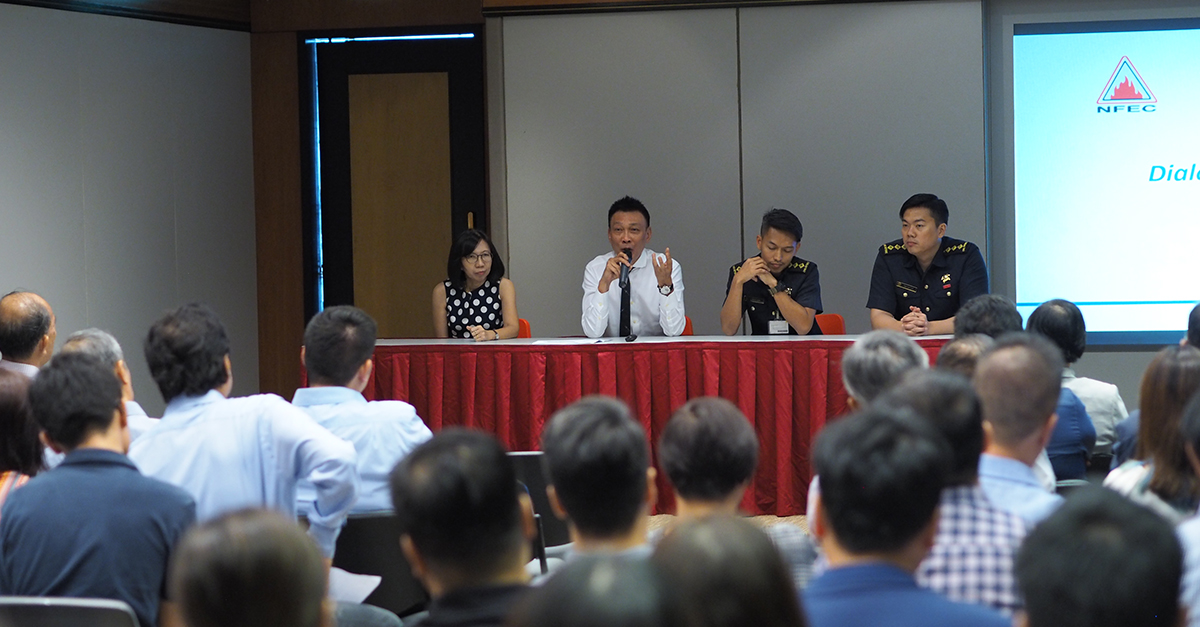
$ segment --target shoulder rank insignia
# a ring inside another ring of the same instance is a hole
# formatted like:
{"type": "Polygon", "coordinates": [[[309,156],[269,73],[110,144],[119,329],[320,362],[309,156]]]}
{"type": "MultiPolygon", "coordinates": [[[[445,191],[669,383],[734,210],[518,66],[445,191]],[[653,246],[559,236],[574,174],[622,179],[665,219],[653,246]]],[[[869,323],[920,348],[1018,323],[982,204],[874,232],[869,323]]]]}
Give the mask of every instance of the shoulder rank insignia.
{"type": "Polygon", "coordinates": [[[952,254],[965,253],[968,242],[964,242],[951,246],[947,247],[943,250],[943,254],[952,254]]]}
{"type": "Polygon", "coordinates": [[[788,269],[797,270],[803,273],[806,273],[809,266],[809,262],[804,262],[792,261],[788,269]]]}
{"type": "Polygon", "coordinates": [[[907,252],[906,248],[902,242],[898,243],[890,243],[882,245],[882,250],[883,254],[890,254],[900,252],[907,252]]]}

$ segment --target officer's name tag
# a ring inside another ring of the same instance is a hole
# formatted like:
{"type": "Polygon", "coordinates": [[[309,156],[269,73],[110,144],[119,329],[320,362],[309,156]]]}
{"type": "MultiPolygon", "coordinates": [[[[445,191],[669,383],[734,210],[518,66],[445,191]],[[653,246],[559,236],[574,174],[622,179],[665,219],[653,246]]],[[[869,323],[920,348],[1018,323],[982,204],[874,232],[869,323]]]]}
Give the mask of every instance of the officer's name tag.
{"type": "Polygon", "coordinates": [[[786,320],[773,320],[769,322],[769,334],[773,335],[780,334],[789,334],[789,326],[786,320]]]}

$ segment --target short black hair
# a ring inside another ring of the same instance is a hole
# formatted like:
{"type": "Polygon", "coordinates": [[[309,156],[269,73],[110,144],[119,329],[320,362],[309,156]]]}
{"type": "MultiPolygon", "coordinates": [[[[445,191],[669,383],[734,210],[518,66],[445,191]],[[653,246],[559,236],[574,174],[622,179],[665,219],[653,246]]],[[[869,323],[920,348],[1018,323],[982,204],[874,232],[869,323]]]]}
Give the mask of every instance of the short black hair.
{"type": "Polygon", "coordinates": [[[984,352],[994,344],[994,339],[989,336],[981,334],[972,334],[958,337],[943,345],[937,354],[936,367],[939,369],[957,373],[968,378],[972,377],[978,361],[984,352]]]}
{"type": "Polygon", "coordinates": [[[753,427],[739,409],[726,399],[715,397],[702,397],[691,400],[674,412],[658,441],[658,456],[659,464],[678,493],[684,498],[710,502],[722,500],[753,477],[758,458],[759,442],[753,427]]]}
{"type": "Polygon", "coordinates": [[[861,412],[841,419],[823,428],[814,446],[815,469],[820,477],[820,500],[838,543],[853,554],[891,552],[902,549],[928,525],[934,514],[951,465],[951,453],[943,437],[928,423],[906,410],[872,406],[861,412]]]}
{"type": "Polygon", "coordinates": [[[1015,571],[1030,627],[1169,627],[1178,621],[1180,586],[1183,569],[1183,551],[1171,524],[1155,513],[1110,490],[1098,487],[1087,487],[1071,496],[1063,506],[1032,530],[1023,543],[1016,558],[1015,571]]]}
{"type": "Polygon", "coordinates": [[[973,485],[977,479],[979,462],[984,444],[981,405],[978,396],[968,380],[959,374],[936,370],[912,372],[898,385],[875,402],[884,407],[904,408],[929,421],[942,435],[950,446],[953,464],[946,483],[951,486],[973,485]]]}
{"type": "Polygon", "coordinates": [[[1197,304],[1191,311],[1189,317],[1186,337],[1189,344],[1200,348],[1200,304],[1197,304]]]}
{"type": "Polygon", "coordinates": [[[373,354],[376,340],[377,328],[376,322],[364,311],[352,306],[334,306],[325,309],[317,314],[309,321],[304,334],[305,366],[311,383],[341,386],[351,381],[359,369],[373,354]]]}
{"type": "Polygon", "coordinates": [[[912,208],[922,207],[928,209],[931,213],[937,224],[935,226],[944,224],[948,224],[949,212],[947,205],[944,201],[934,194],[928,193],[918,193],[910,197],[903,203],[899,213],[900,218],[903,219],[906,211],[912,208]]]}
{"type": "Polygon", "coordinates": [[[319,549],[295,522],[276,512],[262,509],[247,509],[228,513],[195,526],[185,534],[174,554],[169,578],[170,598],[178,604],[188,627],[316,627],[320,624],[328,577],[319,549]]]}
{"type": "MultiPolygon", "coordinates": [[[[40,298],[36,298],[33,293],[17,290],[0,297],[0,304],[7,300],[18,299],[18,303],[8,303],[14,315],[0,315],[0,355],[12,359],[24,359],[31,356],[44,336],[49,333],[52,320],[52,315],[40,298]]],[[[4,312],[7,308],[0,305],[0,312],[4,312]]]]}
{"type": "Polygon", "coordinates": [[[122,389],[114,371],[95,356],[82,353],[64,353],[55,357],[43,368],[29,389],[29,400],[36,420],[49,439],[69,450],[74,449],[91,434],[106,431],[114,421],[114,414],[122,405],[122,389]]]}
{"type": "Polygon", "coordinates": [[[770,228],[785,233],[790,234],[796,242],[802,241],[803,233],[803,228],[801,222],[797,216],[790,211],[779,208],[770,208],[763,216],[760,231],[760,236],[765,236],[770,228]]]}
{"type": "Polygon", "coordinates": [[[995,339],[1006,333],[1023,331],[1023,319],[1013,302],[1006,297],[994,294],[984,294],[973,298],[960,307],[955,317],[954,338],[975,334],[983,334],[995,339]]]}
{"type": "Polygon", "coordinates": [[[524,546],[516,474],[504,448],[494,437],[481,432],[453,428],[442,431],[413,450],[396,465],[389,477],[392,499],[401,534],[408,535],[425,560],[483,582],[511,565],[524,546]]]}
{"type": "Polygon", "coordinates": [[[0,370],[0,471],[13,471],[30,476],[34,476],[45,469],[44,458],[44,448],[39,439],[39,427],[33,416],[28,394],[31,381],[22,374],[6,370],[0,370]]]}
{"type": "Polygon", "coordinates": [[[612,204],[608,211],[608,225],[611,225],[613,215],[618,212],[640,212],[645,219],[647,228],[650,226],[650,215],[644,204],[637,199],[627,195],[619,199],[612,204]]]}
{"type": "Polygon", "coordinates": [[[628,531],[636,522],[647,492],[648,447],[643,426],[632,418],[624,402],[611,397],[591,396],[582,399],[556,412],[545,428],[542,438],[543,462],[549,484],[553,486],[571,522],[583,533],[602,538],[615,536],[628,531]]]}
{"type": "Polygon", "coordinates": [[[194,396],[201,395],[224,384],[228,377],[223,360],[230,354],[230,344],[225,328],[215,312],[205,304],[190,303],[166,314],[151,326],[144,344],[144,351],[151,375],[157,384],[166,403],[181,395],[194,396]]]}
{"type": "Polygon", "coordinates": [[[487,242],[492,261],[490,271],[487,279],[493,282],[497,282],[505,275],[505,267],[494,244],[484,231],[477,229],[468,229],[459,234],[450,248],[447,265],[447,278],[456,289],[464,289],[465,283],[465,273],[462,265],[463,259],[472,254],[481,241],[487,242]]]}
{"type": "Polygon", "coordinates": [[[1053,299],[1038,306],[1030,315],[1026,323],[1026,330],[1045,336],[1062,350],[1065,361],[1069,364],[1078,361],[1086,351],[1086,326],[1082,313],[1073,302],[1062,299],[1053,299]]]}
{"type": "Polygon", "coordinates": [[[976,368],[972,383],[980,399],[985,420],[992,426],[992,436],[1000,443],[1015,444],[1044,426],[1056,409],[1061,390],[1062,371],[1065,365],[1060,351],[1046,339],[1036,334],[1020,332],[1004,335],[984,354],[976,368]]]}
{"type": "Polygon", "coordinates": [[[613,555],[582,555],[569,561],[541,586],[535,586],[516,606],[505,624],[511,627],[683,627],[696,625],[681,593],[666,580],[661,572],[648,559],[629,559],[613,555]]]}
{"type": "Polygon", "coordinates": [[[707,627],[737,627],[747,625],[767,627],[803,627],[807,624],[791,575],[774,543],[760,527],[742,518],[730,515],[714,515],[682,521],[659,543],[652,558],[673,588],[678,589],[705,621],[701,624],[707,627]]]}

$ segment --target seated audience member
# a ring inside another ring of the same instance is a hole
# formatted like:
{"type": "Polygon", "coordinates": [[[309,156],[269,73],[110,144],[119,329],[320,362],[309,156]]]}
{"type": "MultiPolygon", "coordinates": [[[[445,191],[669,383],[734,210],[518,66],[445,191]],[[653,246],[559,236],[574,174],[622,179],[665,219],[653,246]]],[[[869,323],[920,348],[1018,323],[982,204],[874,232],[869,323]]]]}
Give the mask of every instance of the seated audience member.
{"type": "Polygon", "coordinates": [[[724,304],[720,313],[722,332],[726,335],[735,335],[744,317],[748,317],[752,335],[792,334],[822,335],[815,316],[823,311],[822,307],[817,264],[795,256],[800,247],[803,230],[800,220],[790,211],[774,208],[764,214],[756,244],[759,254],[733,265],[730,269],[724,304]]]}
{"type": "Polygon", "coordinates": [[[656,472],[651,464],[644,428],[633,419],[625,403],[614,398],[591,396],[580,400],[556,412],[542,434],[542,447],[548,497],[558,516],[566,520],[575,553],[613,552],[636,557],[647,557],[652,549],[647,543],[648,516],[657,496],[655,484],[656,472]]]}
{"type": "MultiPolygon", "coordinates": [[[[758,459],[759,441],[753,427],[741,412],[730,401],[715,397],[702,397],[690,401],[675,411],[658,441],[658,461],[674,488],[677,519],[681,521],[716,514],[736,515],[745,492],[752,482],[758,459]]],[[[815,542],[798,526],[787,523],[777,523],[764,529],[784,559],[796,589],[803,589],[812,574],[812,568],[817,556],[815,542]]],[[[658,539],[652,533],[652,542],[658,539]]]]}
{"type": "Polygon", "coordinates": [[[697,620],[694,627],[806,627],[807,623],[787,569],[773,542],[754,523],[721,513],[682,521],[656,548],[652,561],[661,570],[666,581],[688,601],[697,620]]]}
{"type": "MultiPolygon", "coordinates": [[[[1054,491],[1057,479],[1082,479],[1086,474],[1087,461],[1095,441],[1095,430],[1083,404],[1070,390],[1064,387],[1060,391],[1060,396],[1056,412],[1058,420],[1047,449],[1039,457],[1033,469],[1047,491],[1054,491]]],[[[976,298],[964,306],[958,318],[956,329],[956,338],[969,334],[983,334],[995,339],[1006,333],[1022,331],[1022,318],[1014,303],[1005,297],[990,294],[976,298]]]]}
{"type": "Polygon", "coordinates": [[[1021,315],[1012,301],[1002,296],[994,294],[985,294],[972,299],[961,308],[957,317],[954,332],[955,338],[978,334],[986,335],[995,339],[1007,333],[1023,330],[1023,321],[1021,315]]]}
{"type": "Polygon", "coordinates": [[[900,210],[902,238],[880,246],[873,268],[868,303],[872,328],[900,331],[910,336],[952,334],[956,329],[956,316],[962,304],[989,291],[987,269],[976,244],[944,236],[950,215],[946,202],[933,194],[914,194],[904,202],[900,210]]]}
{"type": "Polygon", "coordinates": [[[1189,346],[1169,346],[1158,353],[1143,375],[1140,393],[1141,410],[1139,423],[1137,460],[1126,462],[1106,476],[1104,485],[1157,512],[1176,524],[1195,513],[1200,502],[1200,484],[1187,459],[1181,425],[1183,410],[1189,399],[1200,390],[1200,350],[1189,346]]]}
{"type": "Polygon", "coordinates": [[[471,229],[461,233],[451,246],[447,268],[447,279],[433,289],[433,317],[435,336],[439,338],[453,337],[485,341],[516,338],[519,328],[514,283],[504,276],[505,266],[492,242],[482,230],[471,229]]]}
{"type": "MultiPolygon", "coordinates": [[[[1188,614],[1188,624],[1192,627],[1200,627],[1200,516],[1194,515],[1176,527],[1184,552],[1184,573],[1180,598],[1186,606],[1188,614]]],[[[1200,393],[1195,393],[1186,406],[1183,413],[1181,426],[1185,453],[1194,474],[1200,477],[1200,393]]]]}
{"type": "MultiPolygon", "coordinates": [[[[356,512],[389,510],[392,504],[388,489],[388,476],[397,461],[418,445],[433,436],[411,404],[396,400],[367,401],[362,394],[371,376],[377,328],[374,320],[362,310],[349,306],[327,307],[312,318],[306,328],[301,358],[307,370],[310,387],[296,390],[292,402],[334,435],[354,445],[360,482],[359,497],[352,510],[356,512]]],[[[316,494],[310,482],[303,480],[297,484],[298,511],[306,516],[311,515],[316,494]]]]}
{"type": "Polygon", "coordinates": [[[673,260],[668,247],[662,256],[646,247],[651,238],[650,215],[644,204],[628,195],[613,203],[608,212],[608,238],[613,252],[599,255],[587,264],[584,274],[581,324],[587,337],[616,336],[680,336],[686,326],[682,264],[673,260]],[[626,285],[621,282],[622,266],[629,268],[626,285]]]}
{"type": "Polygon", "coordinates": [[[273,511],[257,509],[247,509],[224,514],[192,529],[182,540],[171,567],[171,589],[188,627],[333,627],[332,603],[326,598],[326,569],[318,549],[293,521],[273,511]]]}
{"type": "MultiPolygon", "coordinates": [[[[1115,469],[1133,457],[1137,450],[1140,410],[1136,409],[1116,425],[1113,447],[1113,457],[1111,468],[1115,469]]],[[[1186,337],[1180,340],[1180,344],[1200,348],[1200,303],[1192,309],[1189,317],[1186,337]]]]}
{"type": "Polygon", "coordinates": [[[401,530],[400,545],[412,568],[433,598],[426,617],[418,623],[423,627],[502,626],[513,605],[526,593],[528,578],[523,565],[530,559],[530,543],[537,533],[528,496],[519,492],[515,471],[503,447],[491,435],[458,429],[447,429],[417,448],[397,465],[391,476],[391,491],[401,530]]]}
{"type": "Polygon", "coordinates": [[[252,507],[268,507],[295,519],[297,481],[307,478],[314,483],[317,504],[309,518],[309,532],[327,558],[332,556],[337,535],[357,495],[358,483],[354,447],[315,423],[306,413],[273,394],[228,399],[233,384],[229,341],[224,327],[213,311],[202,304],[188,304],[166,314],[151,326],[144,347],[149,368],[167,405],[159,425],[133,443],[129,455],[145,474],[184,488],[196,499],[198,520],[206,521],[227,512],[252,507]]]}
{"type": "Polygon", "coordinates": [[[978,397],[968,381],[956,374],[940,371],[913,373],[877,402],[883,407],[908,409],[931,423],[950,444],[953,464],[940,498],[938,529],[932,549],[915,574],[918,583],[953,600],[987,606],[1010,617],[1021,606],[1012,569],[1015,556],[1025,535],[1025,525],[1021,517],[992,505],[978,482],[978,471],[984,440],[981,409],[978,397]]]}
{"type": "Polygon", "coordinates": [[[49,304],[41,297],[31,292],[15,291],[0,297],[0,369],[19,373],[31,379],[37,376],[39,368],[48,362],[53,353],[56,336],[56,318],[49,304]]]}
{"type": "Polygon", "coordinates": [[[813,580],[803,592],[803,603],[812,627],[859,626],[869,625],[878,627],[999,626],[1010,624],[1002,615],[982,607],[954,602],[932,591],[918,586],[913,575],[933,545],[938,525],[937,509],[945,477],[951,468],[951,453],[946,442],[930,425],[905,410],[892,410],[877,406],[827,425],[818,437],[814,447],[815,466],[823,481],[812,524],[830,568],[813,580]]]}
{"type": "Polygon", "coordinates": [[[544,585],[532,590],[516,608],[507,625],[515,627],[694,627],[691,611],[682,596],[648,560],[630,560],[611,555],[584,556],[567,564],[544,585]]]}
{"type": "Polygon", "coordinates": [[[1054,432],[1063,364],[1061,353],[1046,340],[1037,335],[1013,333],[1002,337],[979,361],[972,381],[982,405],[986,446],[980,460],[979,478],[985,493],[994,505],[1018,515],[1032,528],[1062,503],[1062,497],[1047,491],[1033,471],[1033,466],[1054,432]]]}
{"type": "Polygon", "coordinates": [[[1063,387],[1072,391],[1084,405],[1096,431],[1096,441],[1093,453],[1107,455],[1111,453],[1116,424],[1129,415],[1116,385],[1085,377],[1078,377],[1072,367],[1082,356],[1086,349],[1086,325],[1081,312],[1075,304],[1069,301],[1057,299],[1044,303],[1032,312],[1027,323],[1028,330],[1045,336],[1058,346],[1063,353],[1067,366],[1063,373],[1063,387]]]}
{"type": "Polygon", "coordinates": [[[40,429],[33,416],[28,399],[29,380],[20,374],[0,369],[0,504],[3,504],[13,490],[26,484],[30,478],[45,470],[43,446],[39,438],[40,429]]]}
{"type": "Polygon", "coordinates": [[[981,334],[973,334],[959,337],[943,345],[938,354],[936,364],[936,369],[957,373],[969,379],[973,376],[977,362],[984,352],[994,344],[994,340],[989,336],[981,334]]]}
{"type": "MultiPolygon", "coordinates": [[[[879,329],[860,336],[843,355],[841,364],[843,384],[848,395],[847,406],[850,410],[861,409],[889,390],[911,372],[928,369],[929,355],[911,338],[896,331],[879,329]]],[[[809,520],[813,518],[816,499],[820,490],[819,476],[814,476],[809,487],[806,514],[809,520]]]]}
{"type": "Polygon", "coordinates": [[[0,595],[102,598],[122,600],[133,608],[140,624],[150,626],[172,622],[173,608],[165,599],[167,563],[179,539],[195,521],[195,502],[184,490],[142,475],[125,455],[129,442],[121,385],[108,365],[86,354],[62,354],[45,366],[29,390],[29,403],[52,448],[67,453],[59,467],[42,474],[8,497],[0,524],[0,595]]]}
{"type": "Polygon", "coordinates": [[[1184,612],[1180,606],[1181,549],[1170,525],[1144,508],[1129,502],[1113,492],[1099,488],[1086,488],[1030,533],[1017,557],[1017,574],[1026,609],[1015,624],[1022,627],[1175,627],[1183,624],[1184,612]]]}
{"type": "Polygon", "coordinates": [[[849,397],[848,405],[851,410],[864,407],[891,388],[910,372],[928,368],[929,356],[915,341],[896,331],[877,330],[860,336],[843,355],[841,365],[843,383],[849,397]]]}
{"type": "Polygon", "coordinates": [[[128,418],[129,430],[131,441],[136,439],[158,423],[158,419],[149,417],[140,404],[136,402],[132,382],[132,376],[124,359],[122,348],[112,335],[100,329],[88,328],[71,334],[63,344],[60,352],[65,353],[76,352],[89,354],[98,359],[107,366],[111,367],[122,386],[122,396],[128,418]]]}

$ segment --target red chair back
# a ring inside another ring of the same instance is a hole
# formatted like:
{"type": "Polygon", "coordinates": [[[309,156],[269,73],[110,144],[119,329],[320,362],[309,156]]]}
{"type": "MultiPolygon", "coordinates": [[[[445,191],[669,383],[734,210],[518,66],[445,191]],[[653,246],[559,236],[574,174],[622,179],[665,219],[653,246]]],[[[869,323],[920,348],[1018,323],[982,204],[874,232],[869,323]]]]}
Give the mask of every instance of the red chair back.
{"type": "Polygon", "coordinates": [[[816,322],[824,335],[846,335],[844,316],[838,314],[832,314],[824,313],[815,315],[816,322]]]}
{"type": "Polygon", "coordinates": [[[522,318],[518,320],[519,323],[518,338],[531,338],[531,327],[529,322],[525,319],[522,318]]]}

